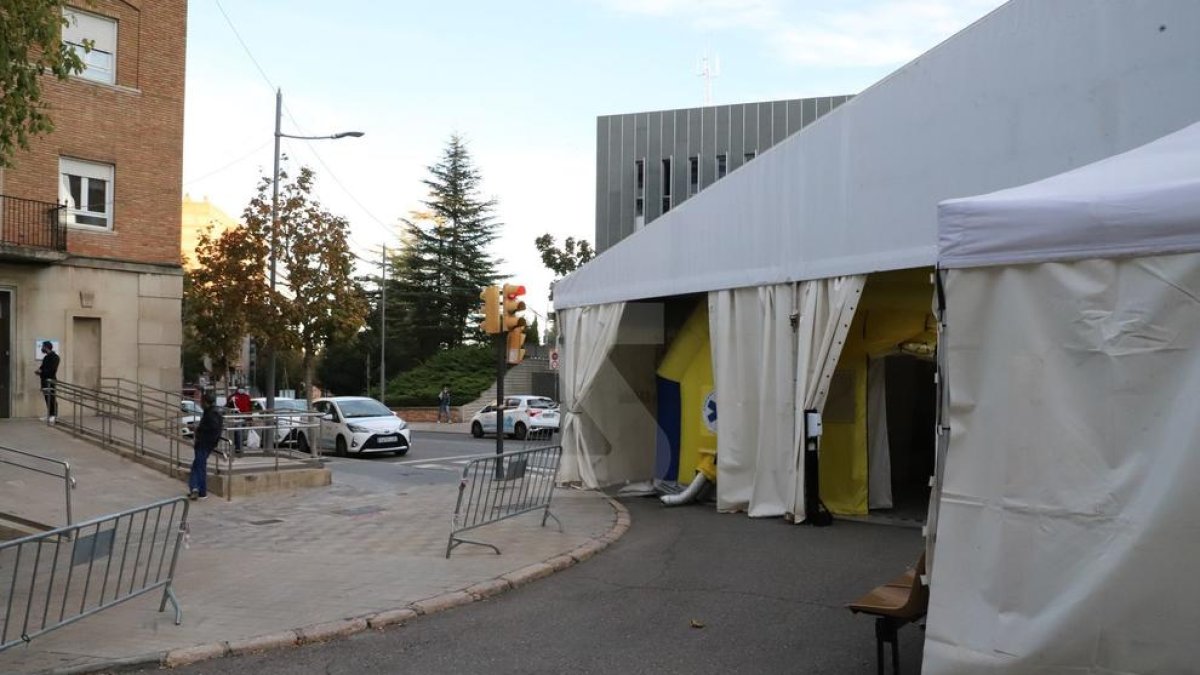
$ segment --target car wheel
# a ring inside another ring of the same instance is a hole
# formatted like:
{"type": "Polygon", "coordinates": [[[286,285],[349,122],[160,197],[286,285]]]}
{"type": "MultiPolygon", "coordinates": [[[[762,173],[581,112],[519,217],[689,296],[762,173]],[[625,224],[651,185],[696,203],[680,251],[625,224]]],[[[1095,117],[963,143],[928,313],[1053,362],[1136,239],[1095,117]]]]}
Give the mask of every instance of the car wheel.
{"type": "Polygon", "coordinates": [[[514,428],[514,438],[521,440],[525,439],[527,435],[527,429],[525,423],[517,422],[514,428]]]}
{"type": "Polygon", "coordinates": [[[339,435],[336,440],[336,453],[338,457],[344,457],[348,456],[347,445],[344,436],[339,435]]]}
{"type": "Polygon", "coordinates": [[[475,438],[479,438],[483,437],[484,433],[481,423],[477,421],[472,423],[471,431],[471,435],[475,438]]]}
{"type": "Polygon", "coordinates": [[[305,433],[298,433],[296,443],[298,451],[305,454],[307,454],[311,451],[305,433]]]}

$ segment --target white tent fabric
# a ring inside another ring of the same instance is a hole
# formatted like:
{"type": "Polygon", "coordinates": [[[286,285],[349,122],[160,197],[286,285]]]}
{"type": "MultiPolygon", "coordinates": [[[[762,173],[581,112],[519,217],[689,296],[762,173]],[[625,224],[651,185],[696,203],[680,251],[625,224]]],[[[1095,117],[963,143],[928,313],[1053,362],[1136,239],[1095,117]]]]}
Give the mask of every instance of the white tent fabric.
{"type": "Polygon", "coordinates": [[[1159,673],[1195,671],[1195,635],[1200,628],[1200,579],[1193,568],[1200,557],[1200,494],[1195,485],[1200,472],[1200,423],[1194,403],[1200,380],[1200,132],[1193,126],[1139,149],[1042,183],[943,205],[941,239],[948,263],[960,268],[942,270],[945,303],[941,347],[949,438],[938,459],[940,496],[931,520],[937,527],[924,664],[925,673],[1159,673]]]}
{"type": "Polygon", "coordinates": [[[795,372],[795,406],[792,417],[795,423],[793,442],[796,466],[794,488],[792,492],[794,521],[801,522],[806,516],[804,501],[804,464],[802,455],[804,444],[804,413],[808,410],[823,411],[832,379],[866,282],[866,275],[847,276],[813,280],[801,283],[797,321],[798,355],[795,372]]]}
{"type": "Polygon", "coordinates": [[[715,394],[719,419],[717,430],[717,509],[724,512],[745,511],[752,517],[779,517],[790,511],[795,466],[793,409],[796,336],[789,320],[795,308],[796,287],[793,283],[710,293],[709,310],[715,394]]]}
{"type": "Polygon", "coordinates": [[[1106,257],[1162,254],[1200,249],[1200,227],[1196,227],[1196,214],[1200,212],[1200,122],[1133,150],[1039,182],[978,197],[944,201],[939,207],[939,266],[949,268],[1106,257]]]}
{"type": "Polygon", "coordinates": [[[868,509],[888,509],[893,507],[890,448],[888,433],[886,385],[886,362],[884,358],[871,359],[868,369],[867,388],[868,451],[868,509]]]}
{"type": "Polygon", "coordinates": [[[746,511],[752,517],[774,517],[791,514],[797,523],[804,518],[804,468],[801,459],[803,410],[823,408],[830,382],[865,281],[864,276],[857,276],[709,293],[709,307],[715,390],[719,417],[717,498],[719,511],[746,511]]]}
{"type": "Polygon", "coordinates": [[[605,454],[601,449],[607,444],[602,433],[589,414],[588,399],[609,356],[616,344],[621,320],[625,307],[625,303],[611,303],[560,311],[558,317],[563,346],[561,355],[563,426],[561,431],[563,454],[558,478],[564,482],[581,482],[590,487],[597,487],[603,484],[597,474],[597,465],[605,454]]]}
{"type": "Polygon", "coordinates": [[[1200,578],[1194,568],[1200,557],[1200,489],[1200,424],[1195,403],[1200,382],[1200,253],[946,271],[947,319],[952,330],[943,338],[948,360],[951,434],[942,483],[923,672],[935,675],[966,673],[1192,673],[1196,666],[1195,636],[1200,629],[1200,578]]]}

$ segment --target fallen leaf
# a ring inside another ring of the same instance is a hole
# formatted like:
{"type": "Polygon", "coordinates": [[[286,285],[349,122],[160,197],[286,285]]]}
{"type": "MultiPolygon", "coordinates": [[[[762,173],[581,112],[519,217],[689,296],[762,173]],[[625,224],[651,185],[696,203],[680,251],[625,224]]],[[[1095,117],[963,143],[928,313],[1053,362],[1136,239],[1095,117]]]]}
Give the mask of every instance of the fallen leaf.
{"type": "Polygon", "coordinates": [[[705,627],[705,625],[703,622],[693,619],[690,622],[690,627],[698,629],[701,629],[705,627]]]}

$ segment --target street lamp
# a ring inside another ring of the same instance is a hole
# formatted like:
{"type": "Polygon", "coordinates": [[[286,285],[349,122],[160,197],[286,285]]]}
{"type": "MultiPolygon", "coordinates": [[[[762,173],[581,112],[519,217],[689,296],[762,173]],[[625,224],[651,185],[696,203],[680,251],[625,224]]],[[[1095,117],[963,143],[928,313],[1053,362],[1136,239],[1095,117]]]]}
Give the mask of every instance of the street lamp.
{"type": "MultiPolygon", "coordinates": [[[[271,214],[271,236],[269,258],[269,279],[272,303],[274,299],[276,284],[276,253],[278,233],[278,213],[280,166],[280,138],[287,138],[305,140],[329,140],[351,137],[357,138],[365,135],[360,131],[349,131],[320,136],[304,136],[285,134],[281,132],[282,103],[282,90],[277,88],[274,140],[273,192],[271,214]]],[[[276,369],[277,357],[274,345],[270,345],[268,376],[266,395],[266,409],[274,410],[276,387],[276,369]]],[[[306,391],[305,399],[309,398],[306,391]]]]}

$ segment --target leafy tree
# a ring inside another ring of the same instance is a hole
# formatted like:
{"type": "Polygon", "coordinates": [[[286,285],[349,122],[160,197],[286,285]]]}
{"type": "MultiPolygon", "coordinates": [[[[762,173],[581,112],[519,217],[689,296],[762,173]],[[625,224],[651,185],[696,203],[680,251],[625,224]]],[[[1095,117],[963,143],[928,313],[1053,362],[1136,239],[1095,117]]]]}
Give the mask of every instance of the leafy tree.
{"type": "Polygon", "coordinates": [[[196,250],[197,268],[189,273],[185,281],[184,314],[186,321],[185,333],[191,343],[189,348],[210,357],[215,371],[224,374],[227,383],[230,366],[240,355],[242,340],[261,320],[267,300],[267,288],[264,262],[267,252],[267,243],[250,228],[236,227],[227,230],[214,239],[211,228],[202,234],[196,250]]]}
{"type": "Polygon", "coordinates": [[[481,178],[461,137],[455,135],[450,138],[439,162],[428,168],[430,176],[424,182],[429,189],[429,196],[423,203],[428,211],[413,213],[411,218],[404,220],[408,244],[394,262],[393,273],[396,302],[402,306],[396,315],[413,335],[416,359],[425,359],[440,349],[461,346],[473,338],[476,330],[468,322],[478,303],[479,289],[496,282],[498,261],[488,252],[500,226],[493,214],[496,201],[479,196],[481,178]]]}
{"type": "Polygon", "coordinates": [[[61,80],[83,70],[84,65],[78,53],[61,40],[61,30],[67,23],[62,12],[63,2],[52,0],[1,0],[0,5],[0,169],[10,166],[15,149],[28,149],[29,138],[52,131],[53,123],[42,100],[41,73],[48,73],[61,80]]]}
{"type": "Polygon", "coordinates": [[[556,246],[554,237],[548,233],[538,237],[535,241],[535,246],[540,254],[544,265],[559,277],[566,276],[594,258],[596,254],[588,241],[582,239],[577,241],[572,237],[566,238],[561,249],[556,246]]]}
{"type": "MultiPolygon", "coordinates": [[[[280,350],[295,348],[301,350],[305,384],[313,383],[316,361],[321,351],[333,341],[352,338],[362,327],[368,311],[366,294],[353,278],[354,257],[348,242],[349,221],[326,211],[312,195],[314,171],[302,166],[298,177],[289,183],[287,173],[281,173],[276,252],[278,287],[261,313],[262,320],[252,327],[253,334],[266,348],[280,350]]],[[[259,184],[257,193],[243,212],[243,220],[259,242],[268,248],[271,237],[271,180],[264,178],[259,184]]],[[[257,262],[262,267],[262,257],[257,262]]]]}
{"type": "Polygon", "coordinates": [[[525,344],[530,345],[537,346],[541,344],[540,331],[537,317],[535,316],[531,324],[528,324],[525,329],[526,340],[525,344]]]}

